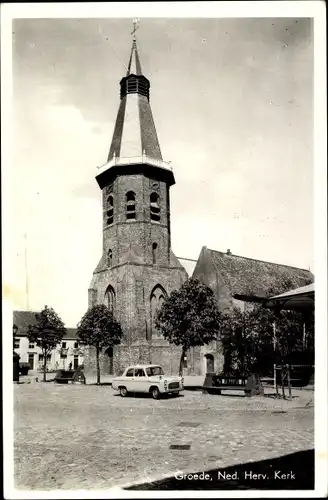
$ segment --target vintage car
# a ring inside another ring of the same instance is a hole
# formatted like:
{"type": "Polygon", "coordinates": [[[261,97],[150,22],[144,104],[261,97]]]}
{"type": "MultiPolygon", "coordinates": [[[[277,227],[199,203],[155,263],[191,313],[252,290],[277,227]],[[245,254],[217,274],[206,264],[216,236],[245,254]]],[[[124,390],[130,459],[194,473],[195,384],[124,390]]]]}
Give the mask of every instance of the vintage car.
{"type": "Polygon", "coordinates": [[[120,391],[120,396],[124,397],[131,393],[150,393],[154,399],[159,399],[161,395],[166,394],[178,395],[180,391],[184,391],[183,382],[183,378],[176,376],[165,376],[163,369],[157,365],[152,365],[136,365],[127,367],[122,376],[114,378],[112,381],[112,389],[120,391]]]}

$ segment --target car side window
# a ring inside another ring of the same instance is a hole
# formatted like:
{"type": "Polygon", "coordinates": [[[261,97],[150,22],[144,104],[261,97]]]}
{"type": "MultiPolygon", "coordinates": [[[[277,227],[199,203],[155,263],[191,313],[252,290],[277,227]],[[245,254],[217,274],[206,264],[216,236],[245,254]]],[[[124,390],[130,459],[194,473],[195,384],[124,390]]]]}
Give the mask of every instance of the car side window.
{"type": "Polygon", "coordinates": [[[137,370],[136,371],[135,376],[144,377],[145,375],[144,371],[143,369],[139,369],[137,370]]]}
{"type": "Polygon", "coordinates": [[[133,377],[133,375],[134,369],[132,368],[128,370],[126,374],[126,377],[133,377]]]}

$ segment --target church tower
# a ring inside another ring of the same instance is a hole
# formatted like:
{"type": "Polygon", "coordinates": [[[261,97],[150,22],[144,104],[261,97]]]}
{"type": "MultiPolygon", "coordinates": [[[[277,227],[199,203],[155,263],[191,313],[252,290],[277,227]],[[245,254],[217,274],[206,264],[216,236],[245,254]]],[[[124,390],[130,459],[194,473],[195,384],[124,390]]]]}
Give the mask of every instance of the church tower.
{"type": "Polygon", "coordinates": [[[189,276],[171,250],[170,187],[175,184],[174,174],[169,163],[163,161],[159,142],[150,105],[150,82],[143,74],[135,37],[134,35],[127,72],[120,82],[120,103],[108,156],[107,163],[98,169],[96,180],[102,193],[103,233],[103,253],[93,275],[89,290],[89,306],[104,302],[121,324],[124,336],[122,343],[103,354],[103,373],[118,373],[130,363],[160,363],[167,373],[178,371],[180,350],[167,343],[156,329],[154,323],[155,314],[162,302],[174,289],[178,289],[189,276]]]}

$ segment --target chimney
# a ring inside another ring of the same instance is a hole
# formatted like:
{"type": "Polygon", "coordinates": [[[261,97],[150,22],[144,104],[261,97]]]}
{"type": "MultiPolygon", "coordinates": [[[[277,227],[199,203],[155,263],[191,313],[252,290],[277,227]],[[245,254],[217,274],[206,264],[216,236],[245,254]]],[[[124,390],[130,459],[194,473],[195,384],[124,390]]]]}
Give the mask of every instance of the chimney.
{"type": "Polygon", "coordinates": [[[228,255],[232,255],[230,248],[229,250],[228,248],[226,254],[228,255]]]}

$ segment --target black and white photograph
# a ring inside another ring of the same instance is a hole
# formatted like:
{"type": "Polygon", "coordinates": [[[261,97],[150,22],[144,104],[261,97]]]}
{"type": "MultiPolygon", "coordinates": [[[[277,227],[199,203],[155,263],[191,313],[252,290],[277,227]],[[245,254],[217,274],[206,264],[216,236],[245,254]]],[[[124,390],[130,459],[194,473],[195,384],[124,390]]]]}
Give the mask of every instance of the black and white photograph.
{"type": "Polygon", "coordinates": [[[327,495],[327,273],[325,91],[325,4],[316,2],[227,2],[2,4],[2,104],[3,358],[5,498],[124,498],[190,495],[194,497],[296,495],[327,495]]]}

